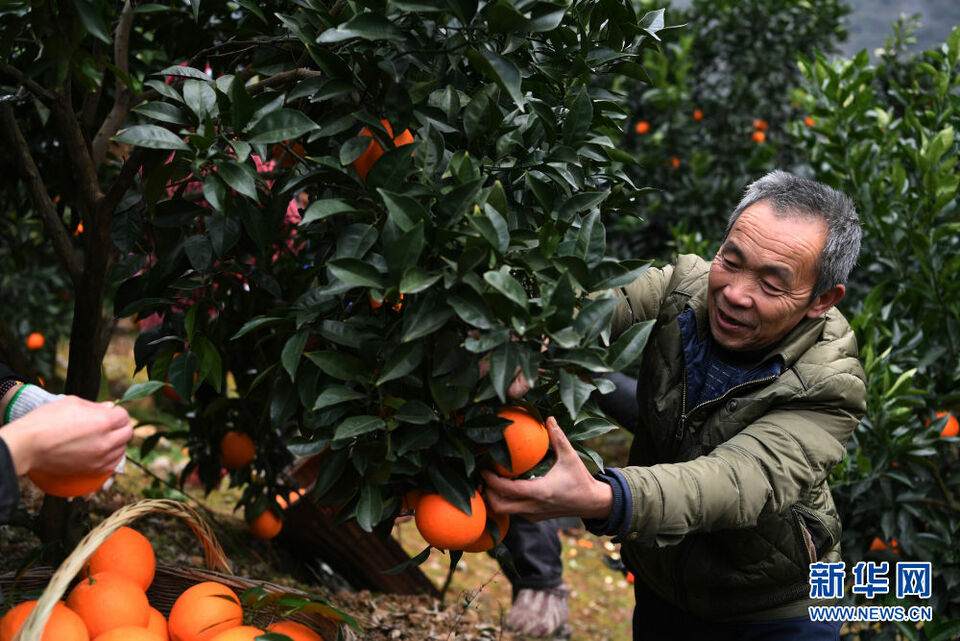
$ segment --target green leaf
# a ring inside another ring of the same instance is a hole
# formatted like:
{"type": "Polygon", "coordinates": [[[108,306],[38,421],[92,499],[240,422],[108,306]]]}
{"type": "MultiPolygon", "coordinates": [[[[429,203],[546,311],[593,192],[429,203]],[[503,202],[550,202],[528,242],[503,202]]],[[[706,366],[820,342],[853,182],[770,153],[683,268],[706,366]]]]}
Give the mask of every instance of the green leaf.
{"type": "Polygon", "coordinates": [[[354,437],[376,431],[384,430],[386,426],[385,422],[378,417],[368,415],[350,416],[340,422],[335,429],[334,440],[340,440],[354,437]]]}
{"type": "Polygon", "coordinates": [[[599,205],[609,195],[609,191],[599,192],[594,191],[590,192],[580,192],[573,195],[564,201],[559,207],[557,213],[558,219],[564,221],[572,221],[574,217],[578,214],[591,209],[599,205]]]}
{"type": "Polygon", "coordinates": [[[299,225],[301,228],[313,222],[324,219],[330,216],[346,213],[355,213],[359,211],[352,205],[342,200],[333,198],[329,198],[315,201],[307,208],[299,225]]]}
{"type": "Polygon", "coordinates": [[[323,350],[323,351],[307,352],[306,356],[326,374],[335,378],[342,380],[353,380],[361,376],[364,370],[362,362],[356,357],[351,355],[340,352],[323,350]]]}
{"type": "Polygon", "coordinates": [[[409,196],[399,194],[383,189],[376,189],[383,199],[389,216],[400,229],[405,232],[409,231],[420,222],[429,219],[429,215],[426,209],[415,199],[409,196]]]}
{"type": "Polygon", "coordinates": [[[184,125],[188,122],[186,114],[178,107],[169,103],[158,101],[150,101],[139,105],[132,110],[137,114],[156,121],[179,125],[184,125]]]}
{"type": "Polygon", "coordinates": [[[244,83],[243,77],[236,75],[231,81],[228,93],[230,104],[231,124],[235,130],[240,131],[247,127],[256,109],[255,103],[249,94],[244,83]]]}
{"type": "Polygon", "coordinates": [[[523,287],[510,273],[510,268],[505,265],[498,271],[489,271],[484,274],[484,280],[493,287],[493,288],[526,311],[528,308],[528,300],[526,292],[523,287]]]}
{"type": "Polygon", "coordinates": [[[199,121],[203,122],[207,117],[216,113],[216,94],[214,90],[210,85],[210,80],[205,78],[204,80],[199,80],[189,79],[184,81],[182,89],[184,102],[189,109],[194,113],[199,121]]]}
{"type": "Polygon", "coordinates": [[[379,485],[366,484],[361,487],[359,500],[356,509],[356,517],[358,525],[364,530],[368,532],[372,532],[374,527],[378,524],[383,510],[383,502],[379,485]]]}
{"type": "Polygon", "coordinates": [[[232,336],[230,340],[235,340],[258,328],[280,324],[286,322],[284,318],[260,316],[253,319],[247,322],[232,336]]]}
{"type": "MultiPolygon", "coordinates": [[[[592,291],[602,291],[622,287],[631,284],[637,279],[650,267],[650,263],[637,260],[627,260],[615,265],[611,270],[613,273],[608,276],[604,273],[604,279],[592,286],[592,291]]],[[[596,275],[608,263],[601,263],[592,275],[596,275]]]]}
{"type": "Polygon", "coordinates": [[[570,442],[577,442],[597,437],[614,430],[618,429],[617,425],[602,418],[587,418],[576,423],[574,427],[564,432],[570,442]]]}
{"type": "Polygon", "coordinates": [[[291,381],[295,381],[296,372],[298,368],[304,349],[309,337],[309,333],[305,331],[300,331],[288,339],[281,352],[281,362],[290,377],[291,381]]]}
{"type": "Polygon", "coordinates": [[[402,30],[380,13],[366,12],[357,15],[334,29],[326,29],[317,39],[317,43],[334,43],[353,38],[357,38],[374,41],[381,40],[402,41],[406,39],[402,30]]]}
{"type": "Polygon", "coordinates": [[[439,493],[456,507],[468,515],[472,513],[470,499],[476,490],[470,486],[462,470],[454,470],[447,464],[427,465],[428,475],[439,493]]]}
{"type": "Polygon", "coordinates": [[[665,22],[664,17],[665,9],[660,9],[651,11],[644,15],[639,24],[644,31],[656,40],[660,40],[658,32],[665,28],[665,22]]]}
{"type": "Polygon", "coordinates": [[[384,251],[384,256],[392,274],[401,274],[408,268],[416,264],[423,250],[425,242],[423,221],[405,233],[394,242],[387,245],[384,251]]]}
{"type": "Polygon", "coordinates": [[[622,372],[638,363],[642,355],[655,321],[647,320],[633,325],[617,339],[607,352],[607,362],[613,371],[622,372]]]}
{"type": "Polygon", "coordinates": [[[115,403],[120,404],[150,396],[160,389],[169,386],[165,383],[160,381],[145,381],[147,382],[136,383],[127,388],[122,397],[115,403]]]}
{"type": "Polygon", "coordinates": [[[562,136],[565,143],[572,146],[583,141],[590,129],[593,118],[593,104],[588,92],[585,88],[581,88],[569,110],[562,126],[562,136]]]}
{"type": "Polygon", "coordinates": [[[233,0],[239,5],[257,17],[265,25],[269,26],[269,23],[261,9],[259,7],[257,3],[252,0],[233,0]]]}
{"type": "Polygon", "coordinates": [[[184,241],[184,250],[192,267],[198,271],[203,272],[209,268],[212,262],[212,257],[213,251],[209,241],[206,237],[200,234],[196,234],[191,236],[184,241]]]}
{"type": "Polygon", "coordinates": [[[374,266],[359,259],[347,257],[328,261],[327,266],[333,275],[342,281],[351,285],[383,289],[388,285],[384,275],[379,272],[374,266]]]}
{"type": "Polygon", "coordinates": [[[381,385],[386,382],[400,378],[408,374],[418,367],[423,360],[425,353],[422,341],[413,343],[404,343],[394,350],[383,366],[380,378],[376,381],[376,385],[381,385]]]}
{"type": "Polygon", "coordinates": [[[577,375],[567,372],[566,369],[561,369],[559,373],[560,383],[560,397],[571,418],[575,419],[584,403],[587,401],[595,387],[592,383],[581,380],[577,375]]]}
{"type": "Polygon", "coordinates": [[[491,71],[495,80],[510,96],[516,105],[522,110],[525,103],[521,88],[521,74],[515,63],[511,60],[491,51],[483,50],[481,53],[488,63],[491,71]]]}
{"type": "Polygon", "coordinates": [[[224,181],[228,185],[239,193],[257,202],[258,196],[255,178],[245,167],[232,161],[222,161],[217,168],[217,173],[224,181]]]}
{"type": "Polygon", "coordinates": [[[316,399],[312,409],[316,411],[344,402],[365,399],[367,395],[342,385],[332,385],[323,389],[316,399]]]}
{"type": "Polygon", "coordinates": [[[520,363],[519,354],[519,348],[517,344],[509,340],[492,351],[489,358],[490,366],[489,376],[495,390],[502,403],[507,403],[507,392],[516,375],[520,363]]]}
{"type": "Polygon", "coordinates": [[[156,75],[190,78],[207,82],[211,79],[202,71],[198,69],[184,65],[172,65],[165,68],[156,75]]]}
{"type": "Polygon", "coordinates": [[[107,44],[112,44],[112,38],[110,34],[106,23],[103,18],[101,10],[104,5],[100,3],[93,2],[86,0],[73,0],[73,3],[84,27],[90,34],[107,44]]]}
{"type": "Polygon", "coordinates": [[[184,151],[190,152],[191,149],[180,137],[164,128],[154,125],[136,125],[123,131],[113,138],[115,141],[152,149],[160,149],[184,151]]]}
{"type": "MultiPolygon", "coordinates": [[[[402,423],[407,423],[420,425],[427,424],[436,420],[436,414],[430,406],[423,402],[415,399],[410,399],[402,407],[395,411],[393,418],[402,423]]],[[[435,439],[436,431],[432,430],[433,434],[435,439]]]]}
{"type": "Polygon", "coordinates": [[[620,303],[621,299],[595,299],[586,305],[577,316],[574,323],[574,328],[586,341],[590,341],[597,337],[608,325],[615,309],[620,303]]]}
{"type": "Polygon", "coordinates": [[[399,288],[401,294],[411,294],[420,292],[429,288],[443,276],[438,273],[431,273],[418,266],[414,265],[405,270],[401,279],[399,288]]]}
{"type": "Polygon", "coordinates": [[[495,319],[483,298],[471,290],[466,290],[460,293],[450,296],[448,300],[450,305],[461,319],[470,325],[479,329],[491,329],[494,325],[495,319]]]}
{"type": "Polygon", "coordinates": [[[250,136],[248,140],[251,144],[262,143],[275,143],[290,139],[295,139],[319,128],[317,124],[300,111],[285,108],[268,113],[255,124],[250,131],[250,136]]]}
{"type": "Polygon", "coordinates": [[[403,327],[401,338],[402,342],[409,342],[432,333],[441,327],[454,315],[454,311],[445,305],[439,304],[433,299],[427,299],[414,306],[404,317],[403,327]]]}

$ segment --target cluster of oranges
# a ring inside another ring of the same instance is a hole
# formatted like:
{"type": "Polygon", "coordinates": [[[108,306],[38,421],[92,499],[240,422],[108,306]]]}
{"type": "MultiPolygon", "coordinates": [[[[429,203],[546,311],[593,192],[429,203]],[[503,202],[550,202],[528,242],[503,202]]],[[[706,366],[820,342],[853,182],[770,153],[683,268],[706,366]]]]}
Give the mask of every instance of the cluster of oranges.
{"type": "MultiPolygon", "coordinates": [[[[368,127],[363,127],[357,136],[363,136],[370,137],[371,141],[362,155],[353,161],[352,165],[359,176],[361,180],[365,182],[367,175],[375,163],[384,153],[382,146],[377,142],[372,133],[368,127]]],[[[393,137],[393,131],[389,122],[385,119],[381,119],[381,123],[386,131],[391,136],[394,146],[398,147],[415,142],[413,136],[409,129],[406,129],[396,137],[393,137]]]]}
{"type": "MultiPolygon", "coordinates": [[[[421,493],[414,490],[404,498],[404,509],[413,510],[417,529],[426,542],[439,549],[460,550],[468,552],[484,552],[491,549],[503,539],[509,526],[509,516],[490,511],[479,491],[475,491],[470,502],[470,515],[464,512],[438,493],[421,493]],[[499,541],[494,542],[487,517],[495,523],[499,541]]],[[[546,454],[549,447],[549,436],[544,425],[522,407],[504,407],[497,415],[511,422],[503,432],[510,458],[510,468],[494,461],[494,468],[499,475],[510,477],[525,473],[537,465],[546,454]]]]}
{"type": "MultiPolygon", "coordinates": [[[[155,554],[151,544],[142,534],[129,527],[121,527],[102,543],[89,559],[82,573],[82,579],[70,592],[65,600],[56,604],[45,625],[42,641],[251,641],[266,631],[243,623],[243,610],[235,593],[227,586],[214,581],[198,583],[181,593],[174,603],[167,618],[149,603],[146,593],[154,578],[156,566],[155,554]]],[[[12,641],[38,601],[25,601],[10,609],[0,620],[0,641],[12,641]]],[[[285,634],[294,641],[321,641],[321,636],[303,624],[283,620],[268,627],[267,631],[285,634]]]]}
{"type": "Polygon", "coordinates": [[[753,126],[754,130],[751,136],[751,140],[760,145],[766,141],[766,131],[768,128],[768,124],[766,120],[760,119],[755,119],[753,122],[753,126]]]}

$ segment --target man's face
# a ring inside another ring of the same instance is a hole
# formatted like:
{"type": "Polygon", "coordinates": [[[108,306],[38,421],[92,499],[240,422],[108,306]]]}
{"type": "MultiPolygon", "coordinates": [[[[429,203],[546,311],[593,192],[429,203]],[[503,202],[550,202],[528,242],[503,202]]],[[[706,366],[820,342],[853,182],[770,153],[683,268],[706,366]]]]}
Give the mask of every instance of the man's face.
{"type": "Polygon", "coordinates": [[[765,348],[779,341],[805,316],[816,317],[826,311],[810,300],[816,279],[816,262],[826,241],[827,229],[825,222],[801,217],[778,218],[767,201],[760,201],[746,208],[737,219],[711,265],[708,283],[708,317],[713,338],[723,347],[731,350],[748,351],[765,348]]]}

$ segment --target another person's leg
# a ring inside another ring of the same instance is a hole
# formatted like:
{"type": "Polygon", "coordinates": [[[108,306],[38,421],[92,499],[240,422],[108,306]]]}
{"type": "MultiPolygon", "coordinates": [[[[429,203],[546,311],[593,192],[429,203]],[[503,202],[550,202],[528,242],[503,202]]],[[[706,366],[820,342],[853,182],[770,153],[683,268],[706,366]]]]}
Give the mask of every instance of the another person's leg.
{"type": "Polygon", "coordinates": [[[516,572],[504,567],[505,573],[513,588],[513,605],[505,620],[506,627],[531,636],[547,637],[562,632],[569,618],[568,587],[562,583],[562,547],[557,531],[561,524],[556,518],[535,523],[514,515],[503,543],[510,552],[516,572]]]}

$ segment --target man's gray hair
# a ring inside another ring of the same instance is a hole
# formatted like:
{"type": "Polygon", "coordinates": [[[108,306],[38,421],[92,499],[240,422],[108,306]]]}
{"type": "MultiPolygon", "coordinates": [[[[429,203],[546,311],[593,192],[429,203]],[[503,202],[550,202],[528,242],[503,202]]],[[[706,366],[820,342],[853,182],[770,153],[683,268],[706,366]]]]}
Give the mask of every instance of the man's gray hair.
{"type": "Polygon", "coordinates": [[[817,262],[817,279],[810,301],[839,284],[845,284],[858,256],[861,242],[861,226],[853,201],[844,194],[824,184],[780,170],[774,170],[749,185],[743,197],[729,218],[725,235],[729,233],[736,220],[745,209],[760,201],[767,201],[778,215],[809,217],[823,220],[827,226],[828,232],[826,241],[817,262]]]}

